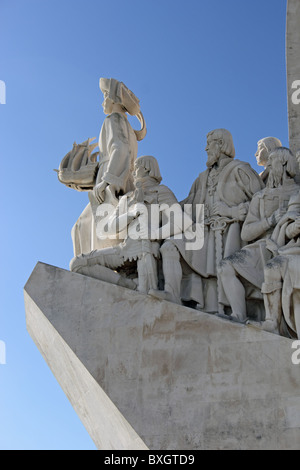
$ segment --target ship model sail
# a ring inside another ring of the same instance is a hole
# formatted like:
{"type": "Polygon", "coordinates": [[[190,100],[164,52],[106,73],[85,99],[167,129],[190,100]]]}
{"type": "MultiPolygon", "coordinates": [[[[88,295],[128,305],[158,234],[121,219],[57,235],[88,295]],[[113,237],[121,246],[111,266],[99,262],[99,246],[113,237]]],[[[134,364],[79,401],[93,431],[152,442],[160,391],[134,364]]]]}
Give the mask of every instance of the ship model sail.
{"type": "Polygon", "coordinates": [[[95,148],[97,147],[98,143],[91,143],[96,138],[91,138],[80,144],[74,142],[72,150],[68,152],[62,160],[58,170],[54,170],[57,172],[59,181],[69,187],[81,191],[88,191],[92,189],[95,183],[97,171],[99,166],[98,158],[99,152],[92,153],[95,148]]]}

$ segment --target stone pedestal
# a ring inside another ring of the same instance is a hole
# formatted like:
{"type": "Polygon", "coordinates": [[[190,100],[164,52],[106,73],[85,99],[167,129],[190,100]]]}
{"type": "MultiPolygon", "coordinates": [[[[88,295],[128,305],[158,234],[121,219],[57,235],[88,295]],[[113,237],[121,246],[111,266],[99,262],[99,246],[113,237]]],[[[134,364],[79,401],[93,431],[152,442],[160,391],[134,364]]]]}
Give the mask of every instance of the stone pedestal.
{"type": "Polygon", "coordinates": [[[167,302],[156,300],[149,296],[38,262],[25,287],[26,318],[28,331],[99,449],[146,449],[185,450],[208,449],[300,449],[300,366],[292,363],[292,341],[260,330],[252,326],[242,326],[217,317],[167,302]]]}

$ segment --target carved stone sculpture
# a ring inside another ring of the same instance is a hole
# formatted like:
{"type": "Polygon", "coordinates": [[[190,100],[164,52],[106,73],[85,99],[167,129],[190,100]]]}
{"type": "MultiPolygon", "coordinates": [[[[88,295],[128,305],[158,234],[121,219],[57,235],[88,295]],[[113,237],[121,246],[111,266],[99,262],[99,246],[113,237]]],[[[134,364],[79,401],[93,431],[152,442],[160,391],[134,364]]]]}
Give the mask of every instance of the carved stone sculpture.
{"type": "Polygon", "coordinates": [[[72,271],[87,275],[102,280],[138,290],[139,292],[148,293],[149,289],[158,289],[158,271],[157,260],[159,256],[159,250],[161,237],[173,235],[175,232],[179,233],[182,228],[169,224],[170,218],[170,208],[176,204],[181,212],[181,209],[176,198],[170,189],[160,184],[161,178],[159,167],[155,158],[151,156],[144,156],[136,159],[134,177],[135,190],[120,198],[118,205],[105,221],[107,227],[106,236],[118,239],[118,245],[94,251],[89,254],[83,254],[73,258],[69,267],[72,271]],[[151,209],[152,205],[156,205],[160,213],[161,222],[154,231],[151,209]],[[172,231],[164,233],[164,227],[170,227],[172,231]]]}
{"type": "Polygon", "coordinates": [[[97,176],[96,183],[92,194],[98,203],[102,203],[105,198],[105,191],[108,187],[113,195],[121,193],[125,194],[129,191],[133,189],[133,178],[132,174],[133,170],[134,162],[137,156],[137,141],[143,139],[146,133],[145,123],[140,110],[139,101],[135,95],[121,82],[114,79],[109,79],[101,78],[99,84],[104,97],[103,106],[103,111],[107,116],[102,126],[99,138],[99,148],[100,152],[99,169],[97,176]],[[134,132],[127,118],[126,113],[134,116],[138,116],[143,124],[143,130],[134,132]]]}
{"type": "Polygon", "coordinates": [[[97,172],[99,168],[98,158],[99,152],[92,153],[98,144],[93,142],[94,138],[92,138],[80,144],[74,142],[72,150],[65,155],[57,171],[59,181],[69,187],[78,191],[84,191],[91,190],[94,186],[96,179],[97,172]]]}
{"type": "MultiPolygon", "coordinates": [[[[226,129],[215,129],[207,135],[207,170],[200,174],[193,184],[188,197],[181,203],[181,207],[190,206],[191,218],[181,208],[179,218],[185,218],[185,225],[175,223],[170,231],[171,209],[178,203],[173,193],[160,183],[161,179],[158,164],[154,157],[137,157],[137,143],[146,135],[146,127],[137,97],[119,80],[101,78],[99,84],[104,97],[103,110],[106,115],[99,137],[99,152],[92,153],[96,146],[91,138],[79,145],[75,143],[72,150],[64,157],[58,171],[59,180],[68,186],[79,191],[89,191],[90,202],[72,229],[74,257],[70,264],[72,271],[145,293],[160,299],[199,308],[210,313],[231,313],[230,318],[243,322],[247,320],[247,304],[249,300],[255,300],[254,318],[261,321],[265,315],[259,311],[263,298],[261,291],[264,280],[264,266],[266,273],[265,287],[274,270],[267,264],[273,255],[268,244],[275,226],[282,218],[286,212],[290,197],[297,193],[298,187],[294,180],[296,174],[295,159],[288,149],[283,148],[281,142],[276,137],[267,137],[259,140],[256,155],[258,165],[263,166],[265,170],[259,175],[245,162],[235,159],[235,151],[232,136],[226,129]],[[201,222],[204,226],[203,246],[190,250],[186,249],[187,232],[201,222]],[[160,224],[156,231],[153,227],[152,208],[159,205],[160,224]],[[137,131],[132,128],[127,118],[127,113],[137,117],[141,124],[141,130],[137,131]],[[109,205],[109,217],[103,214],[109,205]],[[146,220],[141,206],[145,208],[147,215],[146,220]],[[104,219],[107,227],[104,231],[104,219]]],[[[273,323],[269,291],[264,293],[268,321],[264,328],[278,329],[279,320],[273,323]]]]}
{"type": "Polygon", "coordinates": [[[264,281],[264,266],[272,255],[268,249],[267,240],[271,237],[274,227],[285,214],[287,210],[289,200],[291,196],[297,194],[299,187],[293,179],[296,173],[295,158],[289,150],[280,146],[269,157],[270,171],[266,188],[254,195],[249,207],[249,211],[243,226],[241,235],[244,242],[250,243],[239,251],[224,259],[220,264],[218,270],[220,278],[225,295],[222,301],[225,305],[230,305],[233,318],[243,322],[247,320],[246,298],[257,297],[257,288],[259,293],[264,281]],[[253,293],[253,287],[256,288],[253,293]]]}
{"type": "Polygon", "coordinates": [[[94,249],[98,249],[114,243],[109,242],[103,243],[97,236],[97,218],[96,213],[99,204],[105,201],[117,205],[119,195],[124,194],[134,188],[132,175],[134,163],[137,156],[137,142],[145,137],[146,133],[145,121],[141,111],[138,98],[120,80],[101,78],[99,84],[104,97],[103,110],[107,116],[101,128],[98,144],[100,151],[96,154],[90,155],[92,139],[88,139],[86,147],[89,152],[82,157],[77,147],[67,154],[62,161],[58,174],[59,180],[68,186],[80,191],[89,191],[90,204],[88,204],[72,229],[72,237],[75,256],[84,253],[88,253],[94,249]],[[141,125],[141,130],[133,130],[127,118],[127,113],[137,117],[141,125]],[[96,160],[99,154],[99,161],[96,160]]]}
{"type": "Polygon", "coordinates": [[[184,260],[184,270],[181,288],[181,297],[186,302],[199,304],[199,308],[210,313],[215,313],[222,309],[222,304],[218,302],[217,273],[217,265],[223,257],[229,256],[241,248],[241,226],[246,216],[251,198],[255,193],[263,188],[263,184],[259,176],[248,163],[235,159],[235,150],[231,133],[224,129],[216,129],[208,134],[206,150],[207,154],[207,170],[200,174],[193,184],[188,196],[181,204],[191,204],[193,209],[192,214],[194,222],[196,222],[198,204],[204,204],[204,244],[202,249],[186,251],[182,240],[173,240],[184,260]]]}
{"type": "Polygon", "coordinates": [[[280,220],[275,229],[269,242],[269,248],[272,252],[274,256],[266,265],[264,269],[264,282],[262,286],[262,291],[264,295],[266,318],[262,326],[264,330],[275,333],[294,338],[300,338],[300,228],[300,191],[298,194],[291,197],[286,215],[280,220]]]}
{"type": "MultiPolygon", "coordinates": [[[[74,257],[70,264],[71,273],[39,262],[25,287],[26,322],[28,330],[99,449],[185,449],[224,448],[299,449],[300,431],[299,359],[299,351],[291,351],[299,344],[289,339],[300,338],[300,177],[293,154],[274,137],[260,139],[256,155],[258,165],[265,167],[260,176],[246,163],[235,159],[235,151],[231,134],[226,129],[216,129],[207,135],[207,168],[195,181],[187,198],[179,204],[171,190],[162,185],[158,163],[153,156],[137,157],[137,142],[144,137],[146,130],[138,99],[123,83],[113,79],[100,79],[100,88],[104,96],[103,109],[106,115],[99,137],[99,153],[93,153],[96,147],[92,138],[74,147],[64,158],[58,170],[59,181],[77,191],[89,191],[90,202],[73,228],[74,257]],[[248,324],[248,317],[261,323],[263,330],[288,337],[279,338],[260,329],[225,321],[221,317],[248,324]],[[141,124],[141,131],[134,131],[127,119],[126,113],[136,116],[141,124]],[[187,246],[191,233],[201,226],[198,243],[187,246]],[[197,307],[196,311],[174,303],[197,307]],[[206,315],[200,310],[220,315],[206,315]]],[[[289,146],[295,154],[300,147],[299,79],[300,75],[300,0],[287,0],[287,55],[289,146]]]]}
{"type": "Polygon", "coordinates": [[[280,140],[274,137],[267,137],[258,141],[257,146],[257,150],[255,155],[257,162],[258,166],[264,167],[264,171],[261,172],[260,175],[264,183],[266,184],[268,177],[269,173],[268,162],[269,156],[275,148],[283,146],[280,140]]]}

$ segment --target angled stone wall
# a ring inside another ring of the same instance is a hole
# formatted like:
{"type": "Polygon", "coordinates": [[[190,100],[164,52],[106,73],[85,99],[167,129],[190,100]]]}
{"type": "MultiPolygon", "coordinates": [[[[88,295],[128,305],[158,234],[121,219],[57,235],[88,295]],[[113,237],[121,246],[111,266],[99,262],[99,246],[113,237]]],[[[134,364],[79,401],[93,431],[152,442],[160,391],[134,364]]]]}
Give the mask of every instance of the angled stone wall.
{"type": "Polygon", "coordinates": [[[300,367],[291,362],[291,340],[264,332],[250,325],[242,326],[204,313],[152,298],[136,292],[38,262],[25,287],[26,318],[28,330],[99,449],[263,449],[300,449],[300,367]]]}

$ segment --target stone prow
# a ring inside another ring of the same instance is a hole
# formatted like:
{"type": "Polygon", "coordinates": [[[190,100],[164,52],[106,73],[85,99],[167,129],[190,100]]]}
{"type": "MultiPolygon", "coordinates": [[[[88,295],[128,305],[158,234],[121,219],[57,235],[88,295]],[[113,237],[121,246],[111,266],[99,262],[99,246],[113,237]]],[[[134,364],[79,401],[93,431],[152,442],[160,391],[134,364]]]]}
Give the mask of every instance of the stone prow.
{"type": "Polygon", "coordinates": [[[229,322],[214,316],[171,303],[42,263],[37,263],[24,289],[27,329],[99,449],[300,449],[300,368],[292,363],[292,341],[257,329],[250,325],[245,326],[229,322]]]}

